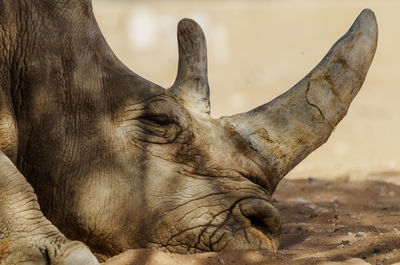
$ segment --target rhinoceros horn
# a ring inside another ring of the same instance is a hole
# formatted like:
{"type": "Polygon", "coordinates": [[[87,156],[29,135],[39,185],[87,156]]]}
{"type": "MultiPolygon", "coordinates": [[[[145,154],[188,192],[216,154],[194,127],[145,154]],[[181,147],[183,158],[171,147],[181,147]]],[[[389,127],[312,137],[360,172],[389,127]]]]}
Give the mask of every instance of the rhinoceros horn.
{"type": "Polygon", "coordinates": [[[314,69],[292,88],[270,102],[245,113],[223,118],[229,122],[265,159],[273,178],[271,183],[274,188],[286,174],[309,154],[324,143],[325,143],[335,127],[346,114],[350,104],[360,89],[363,83],[375,53],[377,42],[377,26],[375,16],[371,10],[365,9],[358,17],[345,35],[336,42],[323,59],[314,69]]]}
{"type": "MultiPolygon", "coordinates": [[[[292,88],[270,102],[245,113],[221,118],[237,131],[256,150],[260,153],[265,160],[267,170],[271,175],[269,182],[273,191],[279,182],[286,174],[309,154],[324,143],[325,143],[335,127],[346,114],[350,104],[362,85],[374,56],[377,44],[377,26],[375,16],[371,10],[365,9],[360,14],[346,34],[336,42],[323,59],[314,69],[292,88]]],[[[193,20],[185,19],[179,23],[178,30],[179,54],[179,66],[177,78],[171,90],[188,108],[197,112],[210,113],[210,108],[207,72],[206,44],[202,30],[193,20]]]]}
{"type": "Polygon", "coordinates": [[[210,114],[209,88],[207,74],[207,54],[206,41],[202,30],[199,25],[192,20],[188,19],[182,19],[178,25],[178,31],[179,63],[177,76],[174,85],[169,89],[173,94],[178,97],[188,109],[197,112],[210,114]]]}

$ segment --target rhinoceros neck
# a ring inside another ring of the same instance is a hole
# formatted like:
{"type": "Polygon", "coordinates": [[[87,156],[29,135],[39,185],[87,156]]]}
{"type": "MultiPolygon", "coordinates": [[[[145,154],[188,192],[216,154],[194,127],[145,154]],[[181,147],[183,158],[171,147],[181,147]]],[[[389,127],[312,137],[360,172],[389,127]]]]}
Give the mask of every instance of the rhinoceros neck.
{"type": "MultiPolygon", "coordinates": [[[[71,219],[74,214],[67,211],[74,209],[82,215],[93,216],[91,201],[98,203],[97,196],[101,196],[100,190],[107,196],[117,191],[121,193],[130,187],[123,181],[116,183],[111,172],[120,170],[112,157],[120,151],[120,144],[113,131],[112,116],[130,102],[134,102],[153,95],[163,93],[163,89],[145,80],[128,70],[115,56],[104,39],[91,12],[86,12],[80,7],[76,10],[72,8],[58,9],[52,2],[62,3],[63,1],[36,1],[0,1],[0,14],[4,4],[7,14],[5,19],[0,15],[0,39],[0,56],[5,57],[0,63],[0,101],[7,104],[0,104],[0,147],[10,157],[34,188],[43,211],[50,220],[59,227],[70,227],[78,222],[83,227],[90,227],[87,223],[71,219]],[[52,209],[60,209],[56,215],[52,209]],[[68,201],[61,198],[73,198],[68,201]]],[[[76,234],[65,230],[61,232],[72,238],[79,238],[76,234]]],[[[75,232],[83,239],[88,231],[75,232]]],[[[141,201],[134,195],[130,195],[133,201],[141,201]]]]}

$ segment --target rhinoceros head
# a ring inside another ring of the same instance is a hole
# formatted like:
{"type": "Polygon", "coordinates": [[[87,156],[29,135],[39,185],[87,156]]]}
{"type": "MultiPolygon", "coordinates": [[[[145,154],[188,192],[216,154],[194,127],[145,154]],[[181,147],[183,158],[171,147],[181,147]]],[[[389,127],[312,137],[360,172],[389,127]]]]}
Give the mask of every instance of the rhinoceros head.
{"type": "Polygon", "coordinates": [[[375,52],[377,40],[377,25],[372,11],[364,10],[347,33],[334,45],[320,64],[290,90],[268,103],[245,113],[213,120],[210,116],[210,107],[205,38],[201,29],[194,21],[185,18],[178,25],[179,65],[176,81],[171,88],[165,89],[142,78],[127,69],[113,54],[100,33],[89,5],[66,5],[61,9],[51,1],[37,1],[52,8],[52,12],[41,13],[35,9],[25,10],[37,25],[30,34],[38,33],[31,43],[20,38],[28,52],[12,71],[19,74],[23,82],[15,84],[11,94],[18,131],[18,153],[16,160],[18,167],[35,188],[44,213],[68,237],[84,241],[97,253],[109,256],[130,248],[154,247],[173,252],[190,253],[228,249],[277,249],[280,241],[281,222],[279,213],[272,203],[271,196],[279,182],[294,166],[327,140],[332,131],[346,113],[350,103],[361,87],[375,52]],[[55,24],[49,23],[55,18],[59,21],[55,24]]]}

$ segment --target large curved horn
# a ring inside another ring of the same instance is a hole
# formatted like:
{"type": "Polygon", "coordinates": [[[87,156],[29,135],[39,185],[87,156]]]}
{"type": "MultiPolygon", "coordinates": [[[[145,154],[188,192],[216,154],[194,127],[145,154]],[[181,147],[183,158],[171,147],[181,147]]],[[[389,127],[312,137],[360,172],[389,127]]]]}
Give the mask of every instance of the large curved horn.
{"type": "Polygon", "coordinates": [[[179,63],[177,76],[174,84],[169,90],[182,101],[187,108],[193,111],[210,114],[210,109],[209,90],[207,72],[207,50],[205,37],[201,28],[197,23],[189,19],[182,19],[178,25],[178,34],[177,32],[179,51],[179,63]]]}
{"type": "Polygon", "coordinates": [[[283,176],[315,149],[326,142],[334,128],[345,115],[351,102],[361,87],[374,56],[377,44],[377,26],[374,14],[371,10],[365,9],[358,17],[347,33],[335,43],[323,60],[304,78],[288,91],[270,102],[245,113],[223,118],[232,124],[235,129],[250,142],[253,147],[260,152],[266,160],[267,166],[273,175],[270,180],[274,189],[283,176]]]}

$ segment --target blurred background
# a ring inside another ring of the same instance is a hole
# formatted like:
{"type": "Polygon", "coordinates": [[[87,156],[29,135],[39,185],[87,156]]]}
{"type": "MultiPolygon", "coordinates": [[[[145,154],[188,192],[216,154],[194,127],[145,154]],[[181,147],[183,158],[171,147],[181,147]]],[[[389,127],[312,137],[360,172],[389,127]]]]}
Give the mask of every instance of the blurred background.
{"type": "Polygon", "coordinates": [[[166,88],[172,86],[176,74],[178,57],[176,35],[176,26],[180,19],[187,17],[196,20],[202,27],[207,38],[209,59],[209,80],[211,92],[212,117],[218,117],[246,111],[269,101],[294,85],[318,64],[336,40],[345,33],[362,9],[369,8],[375,12],[379,28],[379,40],[377,52],[363,87],[353,102],[347,115],[338,126],[327,143],[313,153],[288,174],[288,178],[305,178],[310,177],[336,179],[341,181],[371,179],[400,183],[400,4],[400,0],[340,0],[336,1],[320,0],[235,0],[193,1],[185,0],[119,0],[93,0],[94,10],[101,29],[111,47],[119,58],[132,70],[143,77],[166,88]]]}

